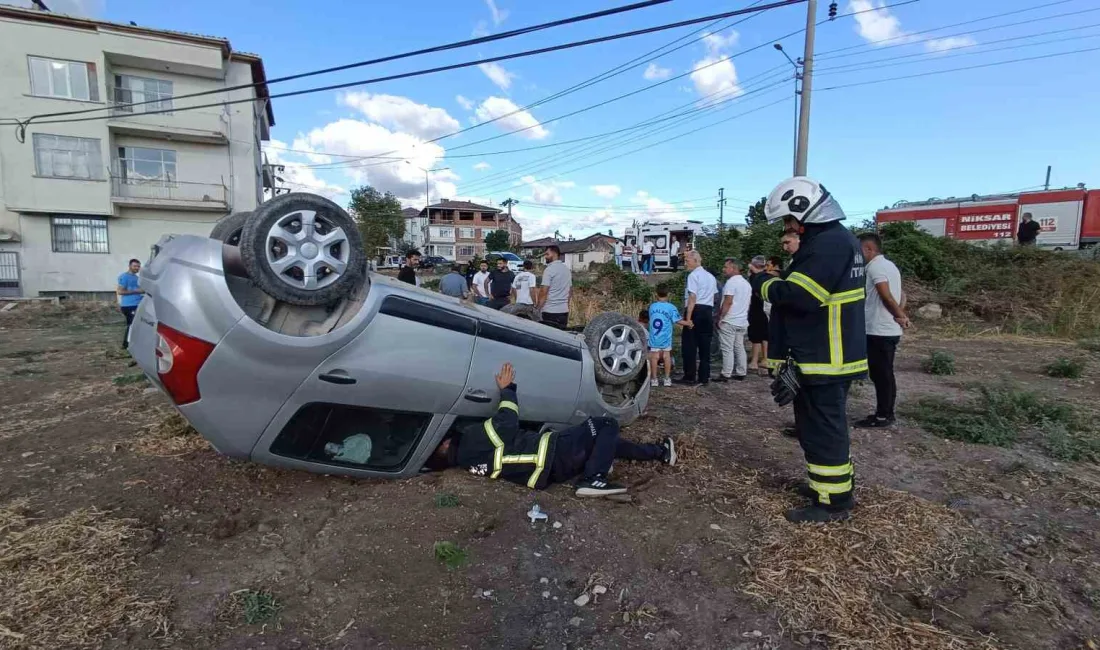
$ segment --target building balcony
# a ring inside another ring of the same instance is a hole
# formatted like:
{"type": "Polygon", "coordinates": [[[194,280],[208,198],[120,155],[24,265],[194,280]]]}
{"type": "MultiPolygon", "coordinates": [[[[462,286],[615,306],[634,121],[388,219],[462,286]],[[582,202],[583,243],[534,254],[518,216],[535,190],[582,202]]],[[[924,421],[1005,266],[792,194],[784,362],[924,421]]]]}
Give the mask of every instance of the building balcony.
{"type": "Polygon", "coordinates": [[[159,179],[144,179],[111,175],[111,189],[112,201],[116,206],[127,207],[158,208],[193,211],[207,211],[224,212],[228,210],[228,190],[223,183],[204,183],[159,179]]]}
{"type": "MultiPolygon", "coordinates": [[[[173,97],[148,93],[117,87],[109,90],[109,101],[111,108],[107,126],[116,133],[170,140],[184,141],[208,144],[228,144],[227,125],[221,110],[214,108],[181,110],[176,112],[173,97]]],[[[187,103],[202,103],[201,98],[197,98],[187,103]]]]}

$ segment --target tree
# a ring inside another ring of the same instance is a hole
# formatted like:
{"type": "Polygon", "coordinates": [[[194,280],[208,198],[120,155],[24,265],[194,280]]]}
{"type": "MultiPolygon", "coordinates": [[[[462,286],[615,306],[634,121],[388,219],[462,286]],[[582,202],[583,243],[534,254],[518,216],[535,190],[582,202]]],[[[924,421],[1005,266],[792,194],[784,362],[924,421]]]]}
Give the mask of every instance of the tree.
{"type": "Polygon", "coordinates": [[[506,251],[510,249],[510,235],[508,231],[504,230],[496,230],[488,233],[485,237],[485,243],[488,251],[506,251]]]}
{"type": "Polygon", "coordinates": [[[742,251],[748,261],[755,255],[771,256],[785,256],[780,241],[784,231],[783,222],[768,225],[764,210],[767,198],[762,198],[755,204],[750,206],[745,219],[748,227],[742,239],[742,251]]]}
{"type": "Polygon", "coordinates": [[[402,214],[400,201],[390,192],[383,193],[373,187],[365,185],[352,190],[348,210],[355,218],[361,234],[365,251],[369,257],[377,256],[379,248],[389,246],[391,240],[399,240],[405,235],[405,220],[402,214]]]}
{"type": "Polygon", "coordinates": [[[730,258],[740,259],[742,252],[742,234],[735,228],[727,227],[710,236],[696,239],[696,247],[702,259],[702,265],[713,273],[717,273],[721,278],[721,272],[725,259],[730,258]]]}

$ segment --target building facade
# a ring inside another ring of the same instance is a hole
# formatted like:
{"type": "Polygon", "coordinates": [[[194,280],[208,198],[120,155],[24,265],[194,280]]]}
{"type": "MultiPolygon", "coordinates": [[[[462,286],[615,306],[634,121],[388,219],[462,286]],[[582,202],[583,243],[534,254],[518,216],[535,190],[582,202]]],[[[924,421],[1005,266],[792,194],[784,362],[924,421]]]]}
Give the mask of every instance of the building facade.
{"type": "Polygon", "coordinates": [[[15,127],[0,126],[0,275],[16,267],[20,295],[97,296],[111,294],[130,257],[147,260],[152,245],[164,234],[208,234],[216,221],[231,212],[253,210],[263,198],[261,143],[274,123],[262,61],[256,55],[234,52],[225,39],[92,20],[0,5],[0,115],[22,117],[72,111],[89,111],[71,118],[97,118],[66,122],[66,116],[38,118],[17,133],[15,127]],[[242,85],[249,87],[188,99],[178,96],[242,85]],[[241,103],[186,109],[226,100],[247,100],[241,103]]]}
{"type": "Polygon", "coordinates": [[[415,249],[423,252],[425,242],[427,218],[423,210],[418,210],[410,207],[402,209],[401,213],[404,219],[405,227],[405,234],[401,239],[393,243],[394,249],[400,249],[404,247],[415,249]]]}
{"type": "Polygon", "coordinates": [[[487,252],[484,238],[495,229],[509,232],[510,247],[518,247],[522,241],[522,227],[515,219],[495,208],[464,201],[444,199],[420,212],[426,221],[423,251],[425,255],[441,256],[446,259],[462,262],[476,257],[483,258],[487,252]]]}

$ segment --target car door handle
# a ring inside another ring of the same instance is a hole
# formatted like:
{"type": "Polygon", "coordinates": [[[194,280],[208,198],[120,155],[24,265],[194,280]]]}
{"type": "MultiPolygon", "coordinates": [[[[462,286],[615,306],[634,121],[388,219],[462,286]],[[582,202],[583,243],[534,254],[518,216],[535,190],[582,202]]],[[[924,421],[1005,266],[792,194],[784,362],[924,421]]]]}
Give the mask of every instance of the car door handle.
{"type": "Polygon", "coordinates": [[[340,373],[324,373],[317,376],[321,380],[330,383],[342,385],[351,385],[356,383],[356,379],[340,373]]]}
{"type": "Polygon", "coordinates": [[[492,401],[492,398],[485,393],[485,391],[478,389],[472,389],[467,391],[467,394],[463,397],[467,400],[478,403],[488,403],[492,401]]]}

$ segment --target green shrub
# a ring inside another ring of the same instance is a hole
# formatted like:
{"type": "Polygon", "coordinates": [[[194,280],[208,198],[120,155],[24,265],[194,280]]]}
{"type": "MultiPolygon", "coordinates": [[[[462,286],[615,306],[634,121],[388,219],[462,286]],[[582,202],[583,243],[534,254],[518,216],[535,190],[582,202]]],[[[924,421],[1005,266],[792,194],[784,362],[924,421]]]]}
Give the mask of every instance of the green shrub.
{"type": "Polygon", "coordinates": [[[938,375],[955,375],[954,355],[944,351],[936,350],[922,363],[922,369],[929,374],[938,375]]]}
{"type": "Polygon", "coordinates": [[[467,552],[463,549],[454,543],[449,541],[437,541],[433,546],[433,552],[437,560],[443,563],[450,569],[455,569],[465,564],[467,557],[467,552]]]}
{"type": "Polygon", "coordinates": [[[614,299],[622,301],[631,300],[642,302],[653,301],[653,290],[640,275],[625,271],[613,262],[607,262],[597,267],[597,278],[610,284],[611,295],[614,299]]]}
{"type": "Polygon", "coordinates": [[[445,508],[457,507],[460,503],[458,496],[451,493],[440,493],[435,495],[435,499],[434,499],[436,507],[445,508]]]}
{"type": "Polygon", "coordinates": [[[134,373],[136,374],[121,375],[113,378],[112,383],[117,386],[125,386],[145,382],[146,378],[144,374],[140,373],[134,373]]]}
{"type": "Polygon", "coordinates": [[[1085,362],[1079,359],[1071,359],[1064,357],[1060,357],[1053,362],[1045,366],[1045,373],[1051,377],[1076,379],[1081,377],[1085,368],[1085,362]]]}

